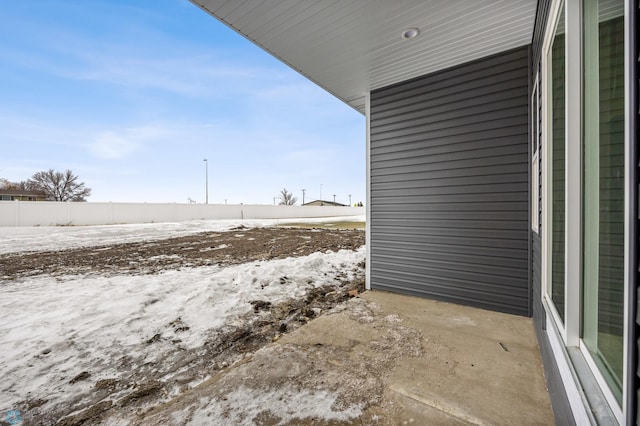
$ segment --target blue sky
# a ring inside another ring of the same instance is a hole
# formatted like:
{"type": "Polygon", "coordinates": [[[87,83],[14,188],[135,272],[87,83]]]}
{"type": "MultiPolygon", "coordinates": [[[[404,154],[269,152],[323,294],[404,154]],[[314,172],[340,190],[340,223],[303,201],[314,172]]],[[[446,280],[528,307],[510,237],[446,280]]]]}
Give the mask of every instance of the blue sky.
{"type": "Polygon", "coordinates": [[[205,157],[209,163],[209,203],[247,203],[270,204],[284,186],[301,199],[301,189],[307,189],[307,200],[322,197],[344,202],[365,201],[365,122],[364,117],[240,36],[186,0],[0,1],[0,176],[13,181],[26,180],[36,171],[73,169],[93,192],[89,201],[187,202],[188,197],[203,203],[205,196],[205,157]]]}

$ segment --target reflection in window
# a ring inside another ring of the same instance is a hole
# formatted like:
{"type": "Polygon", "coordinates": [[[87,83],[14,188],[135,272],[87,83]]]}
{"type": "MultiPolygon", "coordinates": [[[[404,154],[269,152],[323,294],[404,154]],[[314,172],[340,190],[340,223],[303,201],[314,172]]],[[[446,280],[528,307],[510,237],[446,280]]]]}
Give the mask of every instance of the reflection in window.
{"type": "Polygon", "coordinates": [[[550,115],[550,125],[551,159],[552,163],[551,172],[551,257],[551,298],[560,317],[564,322],[565,292],[565,145],[565,62],[564,9],[563,5],[558,21],[552,44],[548,54],[548,58],[550,78],[549,98],[551,102],[550,115]]]}
{"type": "Polygon", "coordinates": [[[620,404],[622,395],[624,308],[624,71],[624,0],[607,1],[587,0],[584,5],[584,175],[583,262],[584,266],[583,315],[583,340],[620,404]]]}

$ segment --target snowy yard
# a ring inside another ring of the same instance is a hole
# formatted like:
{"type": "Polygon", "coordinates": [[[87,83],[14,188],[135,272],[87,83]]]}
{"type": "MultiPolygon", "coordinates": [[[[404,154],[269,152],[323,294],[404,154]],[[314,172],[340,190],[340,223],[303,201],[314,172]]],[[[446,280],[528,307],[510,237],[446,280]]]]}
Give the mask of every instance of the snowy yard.
{"type": "Polygon", "coordinates": [[[169,400],[201,383],[280,334],[300,325],[344,299],[355,282],[363,282],[364,240],[363,231],[296,230],[286,234],[281,228],[267,228],[255,233],[250,227],[266,227],[278,221],[201,221],[184,223],[78,227],[5,228],[0,246],[0,255],[15,265],[10,274],[0,270],[0,343],[0,410],[19,410],[23,421],[38,424],[55,424],[63,417],[67,424],[109,424],[111,413],[117,412],[120,423],[127,424],[127,417],[169,400]],[[230,258],[234,246],[256,253],[244,263],[230,258]],[[42,271],[34,270],[34,262],[42,262],[42,271]],[[146,245],[155,249],[146,256],[146,245]],[[22,261],[30,270],[19,270],[22,261]],[[300,254],[287,258],[286,251],[300,254]]]}
{"type": "Polygon", "coordinates": [[[329,223],[339,221],[365,221],[365,216],[353,216],[349,217],[286,219],[256,219],[234,220],[207,220],[179,222],[89,226],[47,227],[18,227],[0,228],[0,254],[13,252],[55,250],[60,250],[72,248],[97,246],[129,242],[148,241],[195,234],[210,231],[226,231],[239,226],[254,227],[274,226],[284,223],[329,223]]]}

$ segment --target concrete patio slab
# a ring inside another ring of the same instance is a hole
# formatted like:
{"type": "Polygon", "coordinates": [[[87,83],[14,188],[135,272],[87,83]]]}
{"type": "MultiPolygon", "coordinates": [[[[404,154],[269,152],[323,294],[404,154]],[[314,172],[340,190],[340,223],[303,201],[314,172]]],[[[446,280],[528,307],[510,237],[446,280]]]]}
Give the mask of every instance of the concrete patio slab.
{"type": "Polygon", "coordinates": [[[424,355],[417,358],[400,358],[387,380],[389,395],[401,403],[407,416],[420,420],[419,424],[475,424],[479,425],[554,424],[539,351],[531,319],[457,305],[381,292],[366,292],[363,297],[381,307],[383,311],[396,313],[406,326],[419,330],[422,336],[424,355]]]}
{"type": "Polygon", "coordinates": [[[150,412],[141,415],[139,424],[171,424],[176,422],[198,424],[297,425],[410,425],[550,425],[554,422],[533,327],[531,319],[418,298],[370,290],[289,334],[277,337],[275,342],[216,375],[191,391],[150,412]]]}

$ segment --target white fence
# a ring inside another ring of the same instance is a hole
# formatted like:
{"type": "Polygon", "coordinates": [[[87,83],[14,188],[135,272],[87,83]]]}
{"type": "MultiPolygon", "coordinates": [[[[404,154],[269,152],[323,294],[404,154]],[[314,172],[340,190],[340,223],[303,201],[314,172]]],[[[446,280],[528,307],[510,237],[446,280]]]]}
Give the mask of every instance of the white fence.
{"type": "Polygon", "coordinates": [[[266,219],[289,218],[305,218],[364,215],[366,210],[362,207],[302,206],[239,205],[186,204],[170,203],[126,203],[56,202],[0,201],[0,227],[35,226],[92,225],[135,223],[172,222],[213,219],[266,219]]]}

